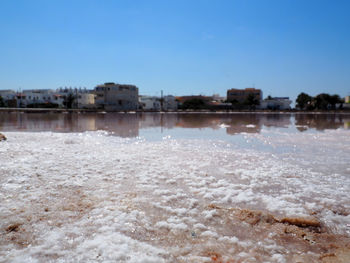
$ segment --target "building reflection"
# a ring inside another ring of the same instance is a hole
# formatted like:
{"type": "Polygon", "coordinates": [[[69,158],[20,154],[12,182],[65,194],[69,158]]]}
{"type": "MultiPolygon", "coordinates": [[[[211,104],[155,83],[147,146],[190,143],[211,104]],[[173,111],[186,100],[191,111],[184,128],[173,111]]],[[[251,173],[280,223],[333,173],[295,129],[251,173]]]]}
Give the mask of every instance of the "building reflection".
{"type": "Polygon", "coordinates": [[[261,130],[262,124],[261,126],[260,120],[260,116],[250,114],[248,115],[241,115],[243,116],[236,115],[228,121],[228,122],[224,124],[229,126],[226,129],[227,134],[234,135],[234,134],[245,133],[259,133],[261,130]]]}
{"type": "Polygon", "coordinates": [[[225,128],[227,134],[232,135],[243,133],[259,133],[263,127],[271,127],[286,128],[291,127],[293,121],[300,132],[310,129],[322,130],[327,129],[335,129],[342,128],[349,129],[350,125],[350,114],[270,114],[257,114],[243,113],[231,114],[183,113],[169,113],[165,114],[157,113],[136,113],[132,114],[118,113],[106,113],[106,114],[94,113],[0,113],[0,130],[5,131],[42,131],[65,132],[78,132],[102,130],[110,132],[117,136],[124,137],[137,137],[141,129],[161,127],[163,129],[183,128],[184,129],[202,129],[206,128],[215,129],[225,128]]]}

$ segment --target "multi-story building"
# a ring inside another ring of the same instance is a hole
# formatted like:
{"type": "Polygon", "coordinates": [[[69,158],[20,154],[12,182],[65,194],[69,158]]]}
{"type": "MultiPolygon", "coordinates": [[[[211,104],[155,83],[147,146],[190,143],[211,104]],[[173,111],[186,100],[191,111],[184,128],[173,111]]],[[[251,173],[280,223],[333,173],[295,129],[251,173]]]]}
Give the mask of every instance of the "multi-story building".
{"type": "Polygon", "coordinates": [[[134,85],[117,84],[112,82],[96,86],[94,91],[96,95],[96,99],[95,104],[96,102],[97,107],[103,108],[106,110],[126,111],[131,110],[137,110],[139,106],[138,97],[138,88],[134,85]]]}
{"type": "Polygon", "coordinates": [[[53,103],[54,97],[53,91],[49,89],[34,89],[30,90],[23,90],[21,95],[21,106],[24,107],[37,104],[53,103]]]}
{"type": "Polygon", "coordinates": [[[261,101],[262,99],[262,91],[259,89],[251,88],[247,88],[245,89],[233,89],[227,90],[227,101],[232,102],[244,103],[248,97],[248,96],[252,94],[256,100],[261,101]]]}

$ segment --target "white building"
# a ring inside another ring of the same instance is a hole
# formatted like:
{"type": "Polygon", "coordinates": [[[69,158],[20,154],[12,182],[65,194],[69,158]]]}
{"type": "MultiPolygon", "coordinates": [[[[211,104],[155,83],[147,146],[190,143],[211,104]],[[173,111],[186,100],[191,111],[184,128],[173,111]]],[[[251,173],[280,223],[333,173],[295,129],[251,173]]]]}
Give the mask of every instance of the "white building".
{"type": "Polygon", "coordinates": [[[178,102],[175,97],[171,95],[168,95],[163,97],[163,110],[168,111],[176,111],[178,108],[178,102]]]}
{"type": "Polygon", "coordinates": [[[103,108],[106,110],[127,111],[132,110],[136,110],[139,108],[138,93],[138,88],[133,85],[129,85],[110,83],[104,83],[106,84],[99,85],[95,87],[96,101],[97,107],[103,108]]]}
{"type": "Polygon", "coordinates": [[[23,90],[21,93],[10,90],[6,90],[0,91],[0,95],[7,104],[11,103],[8,101],[11,101],[12,106],[19,107],[26,107],[35,104],[55,103],[54,102],[54,100],[53,91],[48,89],[35,89],[31,90],[23,90]]]}
{"type": "Polygon", "coordinates": [[[60,88],[56,90],[56,94],[60,97],[60,106],[62,107],[66,107],[69,99],[67,98],[71,97],[71,107],[74,108],[93,108],[96,106],[95,103],[95,99],[96,95],[91,91],[90,91],[85,88],[76,88],[67,87],[63,88],[60,88]]]}
{"type": "Polygon", "coordinates": [[[54,95],[53,90],[45,89],[34,89],[30,90],[23,90],[21,96],[22,94],[21,105],[24,107],[36,104],[55,103],[54,100],[54,95]]]}
{"type": "Polygon", "coordinates": [[[265,99],[260,102],[260,104],[259,108],[262,109],[281,110],[287,110],[291,108],[290,106],[292,102],[289,98],[290,97],[275,97],[271,98],[265,99]]]}
{"type": "MultiPolygon", "coordinates": [[[[85,89],[69,88],[60,88],[55,91],[50,89],[40,89],[24,90],[20,93],[10,90],[0,90],[0,95],[7,106],[12,105],[12,107],[35,107],[39,104],[57,104],[57,108],[62,108],[66,107],[68,95],[72,97],[72,108],[95,108],[95,94],[85,89]]],[[[44,107],[46,105],[39,105],[44,107]]]]}
{"type": "Polygon", "coordinates": [[[159,97],[151,96],[139,96],[139,101],[140,105],[143,110],[158,111],[162,110],[161,109],[161,101],[159,97]]]}
{"type": "Polygon", "coordinates": [[[9,100],[15,99],[16,95],[16,92],[12,90],[0,90],[0,95],[4,101],[9,100]]]}
{"type": "Polygon", "coordinates": [[[77,102],[78,108],[94,108],[95,106],[95,99],[96,95],[92,93],[78,93],[77,98],[77,102]]]}
{"type": "Polygon", "coordinates": [[[163,100],[159,97],[153,96],[141,96],[139,97],[139,101],[140,105],[143,110],[158,111],[164,110],[165,111],[174,111],[178,109],[178,102],[175,97],[171,95],[163,96],[163,100]]]}
{"type": "Polygon", "coordinates": [[[218,94],[213,94],[212,99],[214,102],[222,102],[226,101],[226,97],[221,96],[218,94]]]}

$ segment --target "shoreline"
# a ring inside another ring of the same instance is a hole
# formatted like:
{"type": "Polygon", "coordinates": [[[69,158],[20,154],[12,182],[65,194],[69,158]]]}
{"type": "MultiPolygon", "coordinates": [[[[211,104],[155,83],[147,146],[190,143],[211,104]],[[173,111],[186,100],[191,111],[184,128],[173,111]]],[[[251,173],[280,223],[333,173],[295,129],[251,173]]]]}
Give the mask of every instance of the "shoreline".
{"type": "Polygon", "coordinates": [[[277,111],[269,110],[231,110],[223,111],[201,110],[188,110],[166,111],[149,111],[145,110],[127,111],[109,111],[101,109],[72,109],[50,108],[0,108],[0,113],[11,113],[15,112],[24,113],[77,113],[97,113],[101,114],[112,113],[121,113],[125,114],[146,113],[171,114],[203,113],[204,114],[350,114],[350,110],[343,110],[321,111],[310,111],[288,110],[281,110],[277,111]]]}

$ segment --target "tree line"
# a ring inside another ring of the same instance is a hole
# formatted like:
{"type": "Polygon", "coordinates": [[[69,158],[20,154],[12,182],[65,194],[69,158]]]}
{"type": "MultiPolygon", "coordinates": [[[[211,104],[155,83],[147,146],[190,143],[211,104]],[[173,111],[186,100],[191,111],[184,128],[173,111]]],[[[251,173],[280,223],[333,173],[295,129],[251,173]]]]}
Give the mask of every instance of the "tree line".
{"type": "Polygon", "coordinates": [[[333,110],[338,109],[336,108],[342,109],[342,105],[344,101],[340,96],[336,94],[332,95],[325,93],[318,94],[317,96],[313,97],[307,94],[302,92],[298,96],[296,100],[296,107],[301,110],[333,110]]]}

